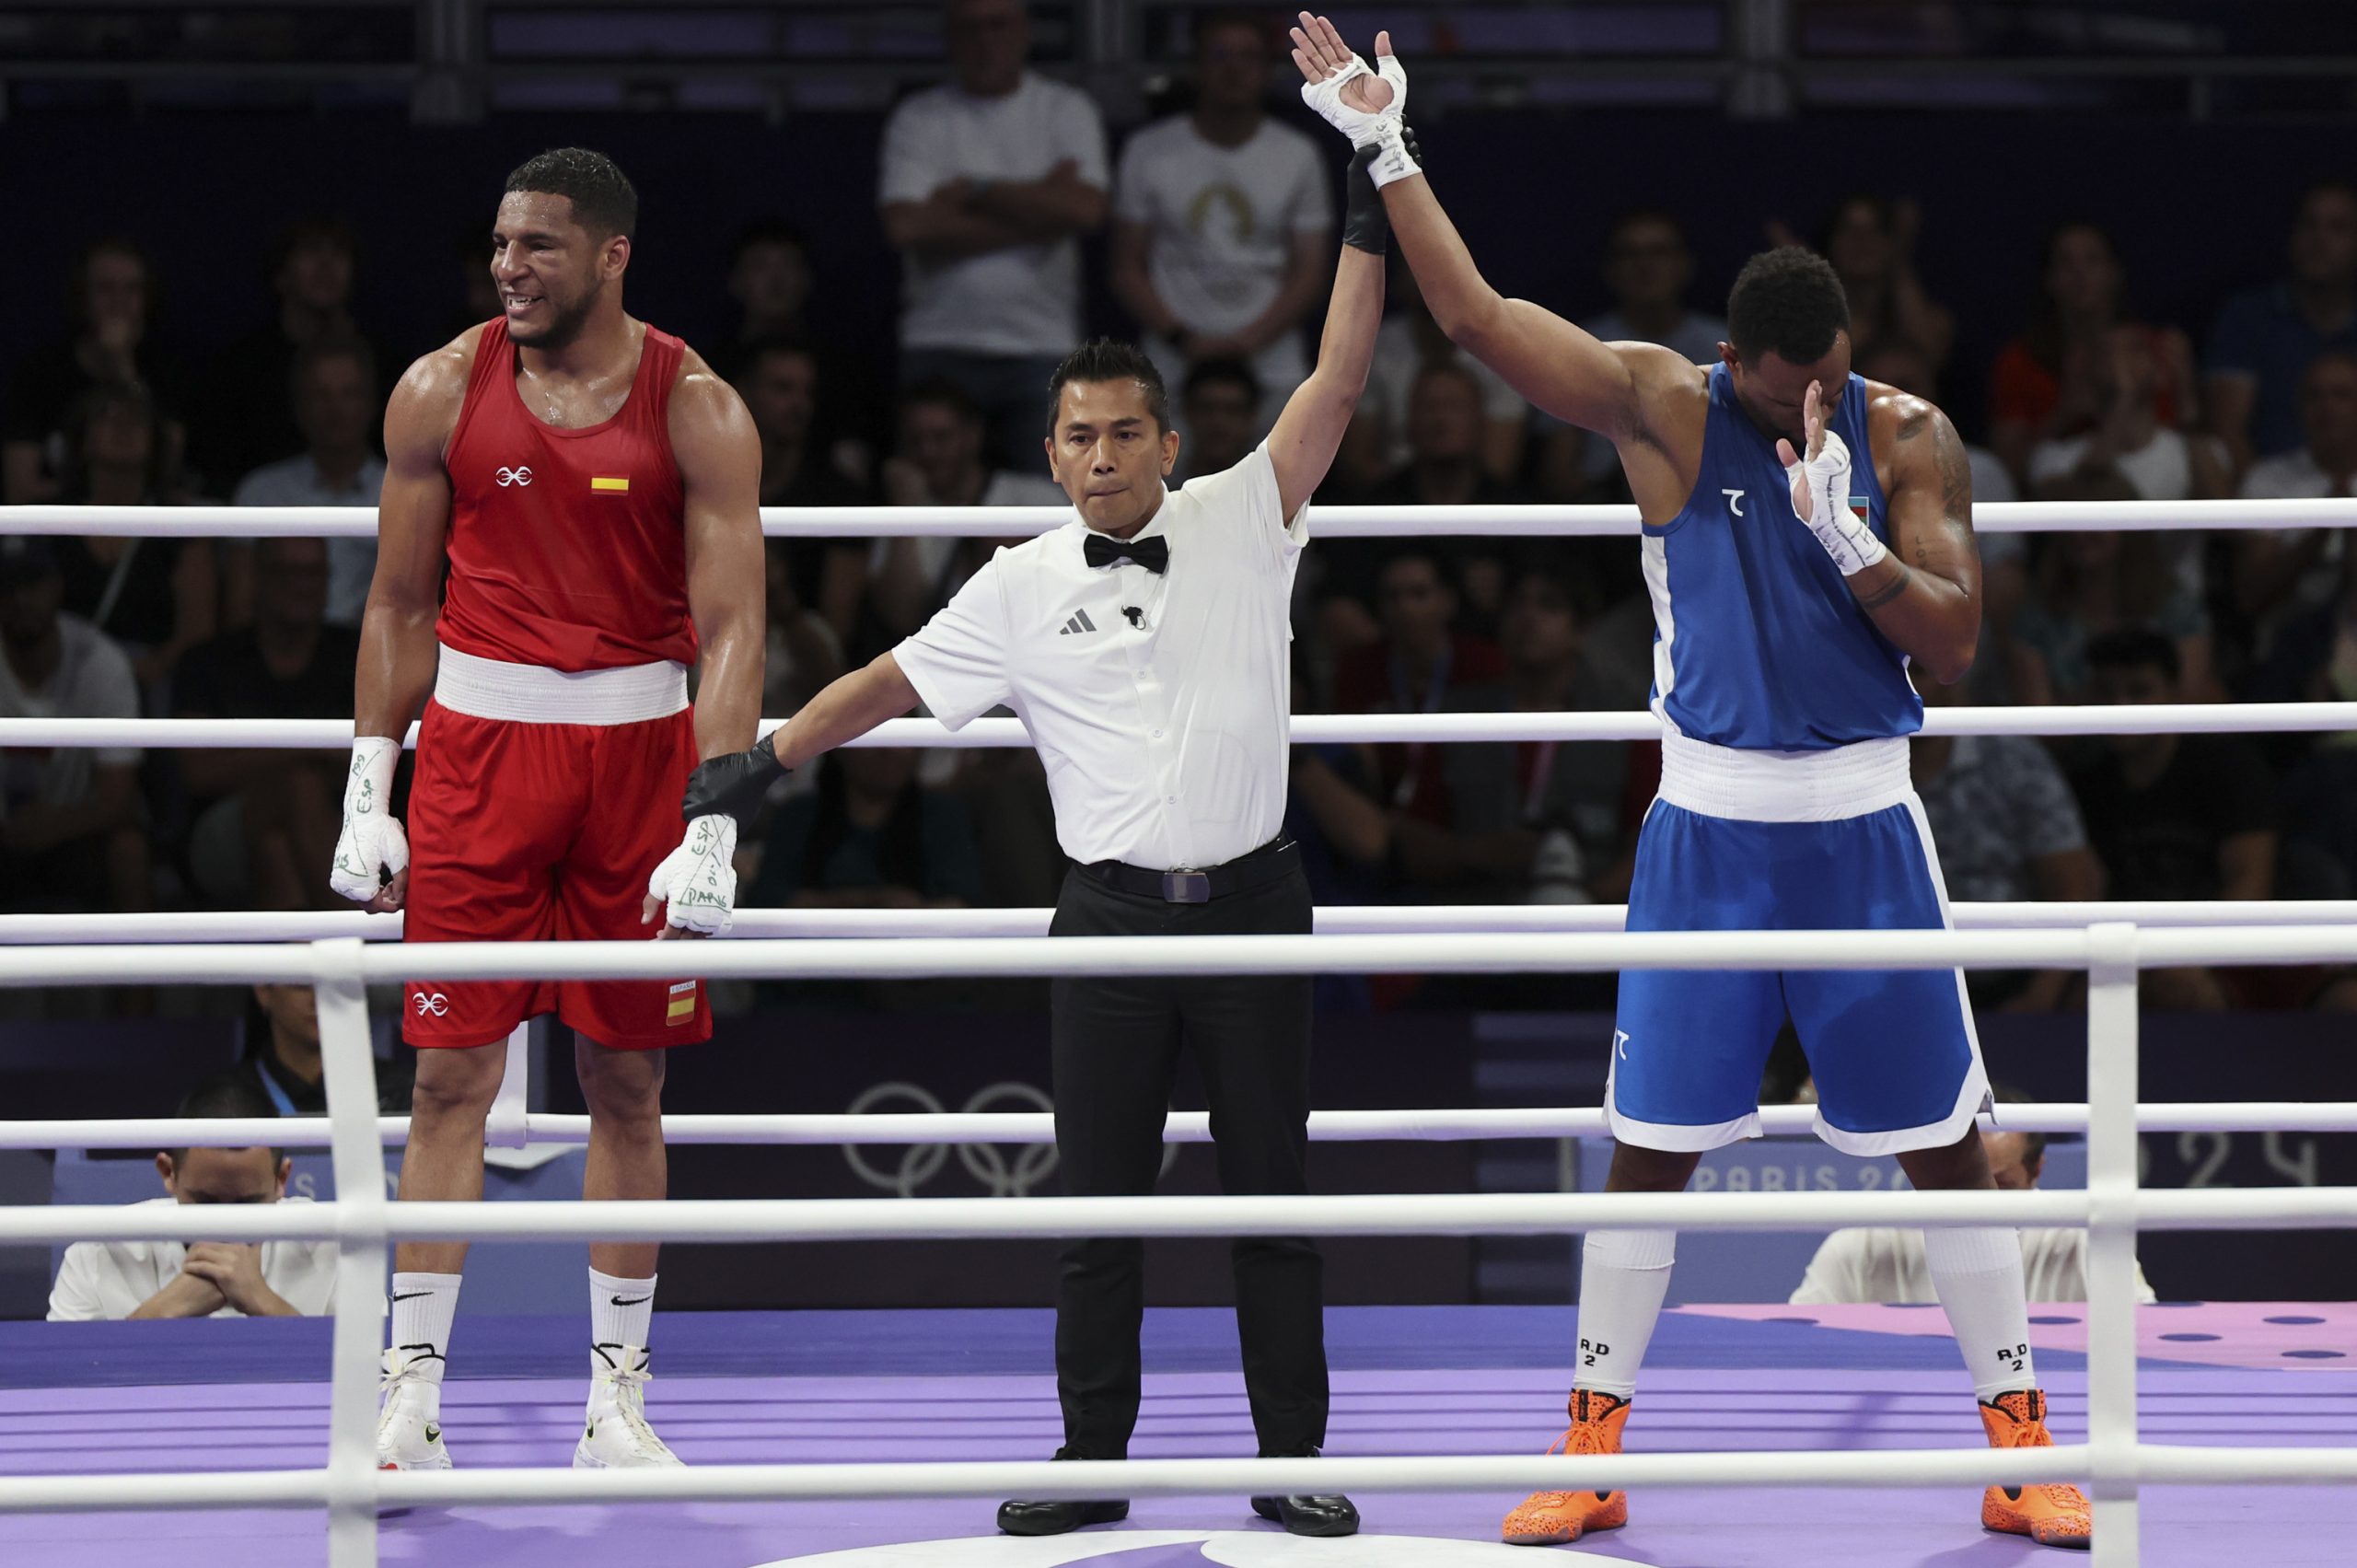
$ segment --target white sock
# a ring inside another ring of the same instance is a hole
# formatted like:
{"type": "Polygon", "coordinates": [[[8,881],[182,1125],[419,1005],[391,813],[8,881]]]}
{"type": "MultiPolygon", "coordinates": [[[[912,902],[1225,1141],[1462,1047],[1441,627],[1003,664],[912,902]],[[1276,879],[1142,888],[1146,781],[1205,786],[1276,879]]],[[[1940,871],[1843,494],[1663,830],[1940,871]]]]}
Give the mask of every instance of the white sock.
{"type": "Polygon", "coordinates": [[[1675,1231],[1613,1230],[1589,1233],[1585,1243],[1577,1319],[1578,1354],[1574,1371],[1573,1387],[1628,1399],[1633,1396],[1636,1376],[1663,1306],[1674,1260],[1675,1231]]]}
{"type": "Polygon", "coordinates": [[[628,1279],[607,1275],[592,1268],[589,1272],[593,1346],[646,1348],[649,1337],[656,1277],[628,1279]]]}
{"type": "Polygon", "coordinates": [[[1923,1231],[1927,1264],[1939,1299],[1948,1318],[1973,1381],[1976,1396],[1985,1403],[2006,1392],[2038,1387],[2027,1333],[2027,1307],[2019,1233],[2016,1229],[1993,1227],[1932,1227],[1923,1231]]]}
{"type": "Polygon", "coordinates": [[[447,1347],[462,1276],[456,1273],[397,1272],[392,1274],[389,1299],[391,1348],[410,1361],[424,1382],[437,1388],[443,1382],[447,1347]]]}

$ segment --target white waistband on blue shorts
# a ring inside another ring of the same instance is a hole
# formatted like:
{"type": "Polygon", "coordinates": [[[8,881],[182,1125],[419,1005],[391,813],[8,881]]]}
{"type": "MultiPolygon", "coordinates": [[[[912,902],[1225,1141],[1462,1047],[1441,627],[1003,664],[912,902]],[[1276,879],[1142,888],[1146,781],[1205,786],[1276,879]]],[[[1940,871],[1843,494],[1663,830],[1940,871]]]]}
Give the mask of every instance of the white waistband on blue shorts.
{"type": "Polygon", "coordinates": [[[685,668],[673,660],[577,673],[489,659],[441,647],[434,698],[446,708],[475,717],[525,723],[611,726],[644,722],[675,714],[690,706],[685,668]]]}
{"type": "Polygon", "coordinates": [[[1775,822],[1831,821],[1866,815],[1907,801],[1912,795],[1910,748],[1905,738],[1876,738],[1816,751],[1777,751],[1732,749],[1695,740],[1665,725],[1660,800],[1699,814],[1730,819],[1775,822]]]}

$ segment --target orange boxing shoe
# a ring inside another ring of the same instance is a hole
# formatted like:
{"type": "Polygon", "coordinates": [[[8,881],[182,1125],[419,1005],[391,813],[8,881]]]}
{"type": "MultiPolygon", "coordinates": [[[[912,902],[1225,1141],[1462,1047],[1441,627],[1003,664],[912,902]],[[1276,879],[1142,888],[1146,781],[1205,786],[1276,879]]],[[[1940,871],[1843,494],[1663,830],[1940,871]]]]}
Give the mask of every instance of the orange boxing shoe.
{"type": "MultiPolygon", "coordinates": [[[[1501,1529],[1504,1542],[1515,1545],[1560,1545],[1575,1541],[1585,1532],[1625,1526],[1629,1515],[1625,1491],[1539,1492],[1531,1495],[1507,1516],[1501,1529]]],[[[1574,1388],[1569,1400],[1570,1427],[1547,1452],[1573,1454],[1617,1454],[1621,1452],[1621,1434],[1631,1403],[1620,1397],[1574,1388]]]]}
{"type": "MultiPolygon", "coordinates": [[[[2089,1549],[2092,1532],[2091,1504],[2079,1487],[2051,1482],[2014,1488],[1989,1487],[1983,1495],[1982,1522],[1987,1530],[2026,1536],[2044,1546],[2089,1549]]],[[[2053,1446],[2045,1421],[2046,1403],[2042,1391],[2032,1389],[2003,1393],[1993,1401],[1982,1401],[1979,1408],[1991,1446],[1999,1449],[2053,1446]]]]}

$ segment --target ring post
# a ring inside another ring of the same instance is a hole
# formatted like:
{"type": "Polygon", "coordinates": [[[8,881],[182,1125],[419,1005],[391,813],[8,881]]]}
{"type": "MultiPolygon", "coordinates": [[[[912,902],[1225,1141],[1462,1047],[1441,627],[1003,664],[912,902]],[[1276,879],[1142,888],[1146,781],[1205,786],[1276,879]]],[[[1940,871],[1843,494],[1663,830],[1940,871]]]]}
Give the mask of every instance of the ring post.
{"type": "Polygon", "coordinates": [[[2133,1568],[2139,1561],[2137,1332],[2134,1290],[2138,1212],[2139,983],[2137,928],[2131,923],[2107,923],[2089,927],[2088,1053],[2088,1414],[2095,1534],[2091,1559],[2097,1568],[2133,1568]]]}
{"type": "Polygon", "coordinates": [[[387,1255],[386,1170],[377,1126],[374,1062],[361,970],[362,940],[343,937],[311,944],[336,1194],[339,1251],[335,1287],[327,1487],[330,1568],[376,1568],[378,1486],[374,1434],[377,1365],[382,1341],[387,1255]]]}

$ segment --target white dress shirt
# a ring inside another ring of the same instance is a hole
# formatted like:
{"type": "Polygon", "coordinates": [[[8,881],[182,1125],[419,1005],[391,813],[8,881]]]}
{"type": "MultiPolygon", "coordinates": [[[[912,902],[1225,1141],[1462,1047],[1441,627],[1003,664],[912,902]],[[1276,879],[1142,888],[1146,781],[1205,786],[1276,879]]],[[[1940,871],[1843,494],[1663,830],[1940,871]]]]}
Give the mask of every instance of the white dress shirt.
{"type": "MultiPolygon", "coordinates": [[[[1827,1237],[1789,1300],[1794,1304],[1926,1304],[1937,1301],[1920,1228],[1860,1227],[1837,1231],[1827,1237]]],[[[2086,1231],[2073,1228],[2030,1227],[2020,1230],[2027,1299],[2033,1303],[2084,1303],[2087,1298],[2085,1262],[2086,1231]]],[[[2136,1300],[2148,1304],[2157,1299],[2138,1265],[2135,1283],[2136,1300]]]]}
{"type": "Polygon", "coordinates": [[[895,650],[896,660],[930,711],[953,731],[996,705],[1011,706],[1042,757],[1063,853],[1081,864],[1114,859],[1155,870],[1212,866],[1238,857],[1279,836],[1285,804],[1290,723],[1289,599],[1309,507],[1284,520],[1273,466],[1265,444],[1231,470],[1194,480],[1165,499],[1139,537],[1167,540],[1170,563],[1162,575],[1132,563],[1086,566],[1082,519],[996,554],[944,608],[895,650]]]}
{"type": "MultiPolygon", "coordinates": [[[[50,1321],[122,1320],[180,1275],[188,1249],[179,1241],[78,1242],[67,1249],[53,1287],[47,1315],[50,1321]]],[[[338,1253],[334,1241],[277,1241],[262,1242],[260,1263],[265,1284],[305,1316],[331,1315],[338,1253]]],[[[236,1307],[225,1306],[210,1315],[219,1318],[243,1316],[236,1307]]],[[[169,1196],[145,1201],[145,1206],[175,1203],[169,1196]]],[[[308,1203],[308,1199],[288,1196],[284,1203],[308,1203]]]]}

